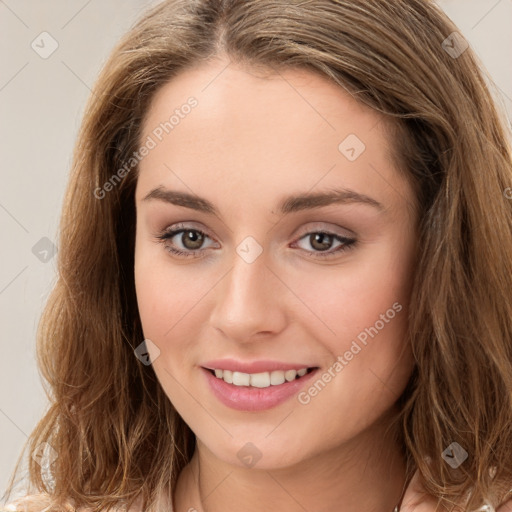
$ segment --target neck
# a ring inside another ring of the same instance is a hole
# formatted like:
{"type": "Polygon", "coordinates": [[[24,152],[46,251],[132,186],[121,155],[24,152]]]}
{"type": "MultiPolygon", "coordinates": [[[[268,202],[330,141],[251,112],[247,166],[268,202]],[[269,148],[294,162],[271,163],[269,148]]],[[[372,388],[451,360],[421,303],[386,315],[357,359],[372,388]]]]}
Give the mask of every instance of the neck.
{"type": "Polygon", "coordinates": [[[363,432],[355,439],[326,453],[321,453],[290,466],[272,469],[240,468],[220,460],[204,445],[198,441],[194,455],[180,475],[174,497],[174,512],[225,512],[229,510],[243,510],[247,512],[258,512],[276,509],[285,512],[303,512],[307,510],[330,512],[334,510],[346,512],[392,512],[401,499],[406,477],[406,468],[399,444],[391,430],[386,434],[387,424],[374,425],[363,432]]]}

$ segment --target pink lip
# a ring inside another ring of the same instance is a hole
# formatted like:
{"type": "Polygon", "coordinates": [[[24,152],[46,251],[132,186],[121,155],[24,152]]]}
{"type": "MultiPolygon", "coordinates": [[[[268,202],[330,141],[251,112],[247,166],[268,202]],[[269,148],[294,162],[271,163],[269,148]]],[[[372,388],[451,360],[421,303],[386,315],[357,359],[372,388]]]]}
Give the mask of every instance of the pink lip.
{"type": "Polygon", "coordinates": [[[263,360],[250,362],[236,361],[237,360],[226,358],[228,359],[221,359],[208,361],[200,365],[211,370],[218,369],[236,371],[244,373],[256,373],[276,371],[278,370],[285,371],[294,369],[297,370],[304,368],[311,368],[316,367],[315,365],[300,363],[290,364],[277,361],[263,360]]]}
{"type": "Polygon", "coordinates": [[[300,378],[290,382],[286,382],[280,385],[264,388],[260,388],[245,386],[237,386],[226,383],[223,379],[217,378],[210,370],[200,367],[200,371],[204,374],[210,388],[214,395],[225,405],[230,408],[242,411],[260,411],[269,409],[279,405],[298,393],[312,378],[317,373],[318,369],[314,370],[300,378]]]}

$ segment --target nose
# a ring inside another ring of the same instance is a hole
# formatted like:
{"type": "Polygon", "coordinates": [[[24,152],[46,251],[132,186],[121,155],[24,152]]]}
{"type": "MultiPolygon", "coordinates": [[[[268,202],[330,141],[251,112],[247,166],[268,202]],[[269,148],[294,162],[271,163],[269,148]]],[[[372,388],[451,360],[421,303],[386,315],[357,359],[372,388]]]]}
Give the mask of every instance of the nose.
{"type": "Polygon", "coordinates": [[[234,254],[232,268],[215,288],[214,307],[210,316],[210,322],[212,326],[223,334],[226,338],[238,343],[247,343],[256,341],[267,340],[282,331],[286,324],[286,287],[269,266],[269,260],[264,252],[250,264],[236,253],[234,254]]]}

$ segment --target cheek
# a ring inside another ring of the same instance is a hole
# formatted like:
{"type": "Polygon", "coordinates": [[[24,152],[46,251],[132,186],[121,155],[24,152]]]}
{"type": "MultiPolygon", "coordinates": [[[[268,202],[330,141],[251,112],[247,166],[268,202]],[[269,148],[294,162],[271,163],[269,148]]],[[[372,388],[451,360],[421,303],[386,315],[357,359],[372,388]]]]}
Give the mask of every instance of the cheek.
{"type": "Polygon", "coordinates": [[[173,335],[181,322],[205,294],[205,288],[207,284],[204,279],[205,275],[201,274],[202,279],[197,279],[197,271],[193,271],[193,265],[173,265],[169,260],[170,256],[166,252],[163,246],[159,244],[141,243],[136,245],[135,256],[135,281],[137,300],[141,321],[145,336],[151,339],[160,340],[161,344],[169,345],[166,340],[173,339],[173,335]]]}
{"type": "Polygon", "coordinates": [[[191,345],[195,335],[188,320],[194,307],[204,293],[204,284],[199,284],[183,267],[170,265],[164,248],[158,244],[154,246],[140,244],[135,251],[135,266],[134,271],[138,308],[145,339],[151,340],[158,348],[158,357],[152,357],[152,367],[161,385],[171,402],[188,418],[193,404],[179,383],[183,378],[183,369],[192,367],[192,359],[191,345]]]}
{"type": "MultiPolygon", "coordinates": [[[[337,420],[347,422],[343,415],[357,404],[358,411],[352,418],[358,426],[386,409],[399,397],[407,382],[413,365],[411,353],[406,338],[409,295],[413,268],[411,253],[402,246],[389,242],[372,251],[367,251],[368,256],[358,258],[354,263],[338,269],[312,275],[304,274],[298,292],[318,315],[319,319],[313,319],[310,325],[316,328],[310,332],[327,351],[331,360],[328,366],[331,370],[316,388],[321,391],[312,390],[311,397],[319,408],[330,407],[335,403],[341,416],[337,420]],[[339,363],[335,368],[331,367],[335,361],[339,363]]],[[[305,396],[303,401],[308,401],[310,397],[305,396]]]]}
{"type": "Polygon", "coordinates": [[[405,327],[409,299],[412,270],[410,252],[405,249],[390,242],[369,248],[355,255],[344,265],[320,268],[314,272],[303,272],[294,276],[296,293],[315,315],[308,315],[311,320],[310,325],[316,329],[316,337],[320,337],[330,348],[330,352],[339,354],[349,349],[351,341],[361,334],[360,339],[369,336],[367,331],[377,324],[380,337],[385,337],[384,333],[392,339],[401,338],[401,334],[405,327]]]}
{"type": "Polygon", "coordinates": [[[164,310],[167,305],[173,306],[169,302],[171,294],[166,293],[166,288],[160,268],[150,263],[151,260],[145,256],[144,251],[136,251],[135,268],[135,280],[138,308],[145,337],[151,339],[160,339],[165,331],[169,329],[171,320],[164,310]]]}

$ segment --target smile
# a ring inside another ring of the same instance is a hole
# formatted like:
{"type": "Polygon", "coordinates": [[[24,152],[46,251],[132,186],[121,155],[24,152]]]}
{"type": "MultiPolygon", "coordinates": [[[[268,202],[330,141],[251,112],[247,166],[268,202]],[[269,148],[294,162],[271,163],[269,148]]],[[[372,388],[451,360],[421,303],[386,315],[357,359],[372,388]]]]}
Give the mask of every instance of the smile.
{"type": "Polygon", "coordinates": [[[319,367],[297,367],[297,369],[287,369],[267,371],[260,371],[252,373],[223,369],[199,367],[206,380],[207,389],[225,406],[240,411],[255,412],[271,409],[289,400],[303,390],[319,371],[319,367]]]}
{"type": "Polygon", "coordinates": [[[269,372],[252,373],[252,374],[234,371],[218,369],[210,370],[217,378],[222,380],[227,383],[236,386],[263,388],[282,385],[286,382],[291,382],[302,377],[313,370],[315,368],[302,368],[297,370],[293,369],[285,371],[277,370],[269,372]]]}

